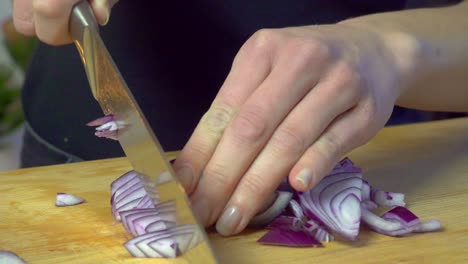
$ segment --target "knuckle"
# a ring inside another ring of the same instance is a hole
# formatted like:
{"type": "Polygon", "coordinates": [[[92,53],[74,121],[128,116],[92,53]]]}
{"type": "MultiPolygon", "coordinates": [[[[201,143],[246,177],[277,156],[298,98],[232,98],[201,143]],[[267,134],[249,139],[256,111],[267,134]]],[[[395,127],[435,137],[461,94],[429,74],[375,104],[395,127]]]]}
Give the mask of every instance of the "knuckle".
{"type": "Polygon", "coordinates": [[[264,47],[264,46],[269,44],[274,39],[276,34],[275,31],[276,30],[268,29],[261,29],[259,30],[253,34],[249,42],[253,44],[251,45],[256,48],[259,48],[264,47]]]}
{"type": "Polygon", "coordinates": [[[234,118],[232,126],[233,133],[239,138],[243,141],[252,142],[262,139],[266,132],[268,124],[266,115],[266,111],[257,105],[250,105],[252,106],[247,106],[234,118]]]}
{"type": "Polygon", "coordinates": [[[282,39],[283,34],[280,30],[274,29],[260,29],[251,36],[242,50],[246,53],[244,54],[248,56],[258,55],[262,55],[267,54],[266,51],[269,51],[276,43],[282,39]]]}
{"type": "Polygon", "coordinates": [[[294,156],[298,156],[304,152],[306,147],[306,139],[302,135],[299,130],[292,128],[285,127],[287,128],[281,128],[276,131],[271,140],[272,147],[275,149],[275,152],[280,155],[294,156]]]}
{"type": "Polygon", "coordinates": [[[339,137],[334,133],[330,131],[329,131],[324,134],[321,137],[317,143],[317,150],[319,153],[319,155],[323,157],[323,160],[330,160],[334,157],[339,155],[342,151],[342,143],[339,137]]]}
{"type": "Polygon", "coordinates": [[[233,108],[227,105],[223,104],[216,104],[211,107],[205,114],[201,120],[204,127],[210,132],[214,134],[219,134],[223,133],[223,132],[230,122],[234,113],[233,108]]]}
{"type": "Polygon", "coordinates": [[[322,41],[317,39],[309,39],[305,41],[301,40],[299,41],[299,46],[297,50],[305,60],[310,61],[314,61],[315,64],[317,61],[321,62],[325,61],[329,59],[331,53],[329,45],[322,41]]]}
{"type": "Polygon", "coordinates": [[[373,100],[368,100],[362,108],[360,112],[359,128],[357,134],[360,134],[362,138],[363,137],[368,138],[374,131],[377,123],[379,119],[377,113],[378,112],[377,108],[378,108],[377,104],[378,103],[373,100]]]}
{"type": "Polygon", "coordinates": [[[224,195],[228,194],[231,192],[232,186],[232,180],[226,172],[228,171],[227,167],[225,165],[219,164],[208,164],[203,173],[203,177],[209,178],[210,185],[212,186],[213,190],[216,190],[216,193],[220,193],[224,195]]]}
{"type": "Polygon", "coordinates": [[[353,102],[357,102],[363,95],[367,87],[361,74],[355,66],[348,62],[342,62],[338,63],[335,69],[335,75],[337,79],[338,85],[334,86],[336,90],[335,93],[340,94],[344,92],[345,97],[353,102]]]}
{"type": "Polygon", "coordinates": [[[258,197],[259,199],[263,199],[267,197],[269,193],[268,192],[268,188],[265,188],[265,179],[260,175],[256,173],[249,173],[249,174],[245,176],[242,180],[242,185],[241,187],[248,195],[243,196],[251,201],[254,200],[256,201],[258,199],[252,199],[252,196],[258,197]]]}
{"type": "Polygon", "coordinates": [[[45,17],[54,18],[62,16],[64,11],[64,6],[67,1],[57,0],[33,0],[32,5],[34,12],[40,15],[45,17]]]}

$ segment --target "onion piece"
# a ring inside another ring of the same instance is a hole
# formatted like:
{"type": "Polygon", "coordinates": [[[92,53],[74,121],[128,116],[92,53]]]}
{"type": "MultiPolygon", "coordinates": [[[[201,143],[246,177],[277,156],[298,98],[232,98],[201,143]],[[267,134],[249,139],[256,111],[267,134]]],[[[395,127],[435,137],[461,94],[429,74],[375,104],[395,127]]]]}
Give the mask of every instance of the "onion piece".
{"type": "Polygon", "coordinates": [[[322,247],[323,245],[318,241],[304,231],[299,231],[280,229],[274,229],[269,231],[256,242],[266,245],[284,246],[291,247],[322,247]]]}
{"type": "Polygon", "coordinates": [[[138,177],[138,173],[136,171],[132,170],[131,170],[119,177],[111,183],[111,195],[114,195],[115,191],[117,191],[121,186],[129,181],[130,181],[136,177],[138,177]]]}
{"type": "Polygon", "coordinates": [[[334,240],[334,236],[330,234],[327,230],[318,223],[311,219],[309,219],[305,216],[301,207],[294,199],[289,202],[289,207],[294,215],[294,216],[285,215],[281,215],[273,220],[267,227],[274,230],[279,229],[286,231],[301,231],[306,233],[313,238],[318,241],[323,242],[329,242],[334,240]]]}
{"type": "Polygon", "coordinates": [[[378,204],[378,205],[391,207],[398,206],[405,206],[404,198],[405,198],[404,194],[398,193],[388,192],[381,190],[372,189],[371,200],[378,204]]]}
{"type": "Polygon", "coordinates": [[[55,203],[56,207],[60,207],[71,206],[81,204],[85,202],[85,199],[82,198],[78,196],[71,194],[59,192],[56,196],[56,201],[55,203]]]}
{"type": "Polygon", "coordinates": [[[95,134],[98,137],[102,137],[111,139],[116,140],[118,140],[118,133],[119,129],[121,129],[125,126],[123,122],[115,120],[115,117],[112,115],[107,115],[105,116],[97,119],[90,122],[85,125],[90,126],[94,126],[96,131],[95,134]]]}
{"type": "Polygon", "coordinates": [[[288,229],[296,231],[300,230],[303,226],[303,222],[299,219],[297,217],[291,216],[281,215],[276,218],[270,223],[268,224],[267,228],[270,229],[283,229],[287,230],[288,229]]]}
{"type": "Polygon", "coordinates": [[[112,213],[114,217],[117,221],[120,221],[120,212],[123,211],[130,210],[134,208],[154,208],[154,203],[157,203],[158,201],[157,193],[154,193],[156,201],[153,201],[147,194],[145,190],[142,182],[138,173],[132,170],[126,173],[111,183],[111,205],[112,213]]]}
{"type": "Polygon", "coordinates": [[[428,222],[421,223],[418,217],[415,215],[408,209],[404,207],[396,207],[391,210],[387,212],[380,217],[371,212],[365,208],[362,209],[362,219],[370,228],[379,233],[384,234],[390,236],[400,236],[408,234],[415,232],[429,232],[436,231],[440,229],[440,222],[436,220],[432,220],[428,222]]]}
{"type": "Polygon", "coordinates": [[[114,121],[114,116],[111,114],[96,119],[87,123],[86,125],[89,126],[98,126],[102,125],[111,121],[114,121]]]}
{"type": "Polygon", "coordinates": [[[310,219],[318,218],[323,224],[335,232],[351,240],[355,240],[358,236],[360,223],[361,212],[361,198],[362,174],[357,172],[358,170],[351,166],[351,172],[344,172],[344,166],[350,166],[348,162],[344,162],[338,169],[334,170],[339,172],[325,177],[313,188],[309,191],[299,194],[300,202],[305,211],[305,215],[310,219]]]}
{"type": "Polygon", "coordinates": [[[405,206],[404,198],[405,198],[404,194],[400,193],[389,192],[373,188],[366,180],[363,180],[361,191],[362,201],[367,203],[368,209],[372,209],[376,208],[380,205],[381,206],[395,207],[396,206],[405,206]]]}
{"type": "MultiPolygon", "coordinates": [[[[150,228],[150,231],[156,231],[153,223],[157,223],[159,221],[164,221],[176,223],[177,218],[176,213],[175,203],[171,202],[164,202],[166,203],[161,203],[155,206],[155,208],[141,209],[134,209],[120,212],[121,219],[124,226],[127,231],[135,236],[147,232],[145,228],[150,228]],[[136,227],[139,226],[139,230],[137,233],[136,227]]],[[[157,224],[160,225],[160,223],[157,224]]]]}
{"type": "Polygon", "coordinates": [[[282,213],[287,206],[292,197],[292,193],[288,192],[277,191],[277,197],[276,199],[270,207],[263,212],[264,213],[259,214],[252,219],[249,224],[250,227],[256,227],[263,226],[267,224],[282,213]]]}
{"type": "Polygon", "coordinates": [[[201,240],[201,235],[196,233],[196,228],[192,225],[182,225],[166,229],[166,230],[158,232],[153,232],[138,236],[128,241],[124,244],[125,248],[135,257],[149,257],[156,258],[160,257],[167,258],[173,258],[181,255],[197,245],[201,240]]]}
{"type": "Polygon", "coordinates": [[[0,250],[0,263],[3,264],[26,264],[27,262],[14,253],[10,251],[0,250]]]}

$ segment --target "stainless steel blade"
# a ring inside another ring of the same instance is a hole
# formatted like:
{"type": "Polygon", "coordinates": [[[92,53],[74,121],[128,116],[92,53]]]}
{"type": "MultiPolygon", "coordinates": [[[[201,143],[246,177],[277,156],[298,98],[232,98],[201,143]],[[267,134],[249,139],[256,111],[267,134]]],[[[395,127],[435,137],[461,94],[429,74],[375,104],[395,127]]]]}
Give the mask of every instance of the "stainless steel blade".
{"type": "Polygon", "coordinates": [[[201,243],[181,257],[191,263],[218,263],[203,227],[199,223],[193,213],[187,196],[183,188],[177,180],[168,160],[157,138],[149,126],[147,121],[106,48],[99,34],[99,30],[90,7],[87,1],[82,1],[73,8],[70,24],[70,31],[82,59],[92,92],[105,114],[113,114],[120,127],[118,134],[118,140],[135,171],[140,173],[145,184],[145,190],[152,196],[154,200],[158,199],[162,201],[175,200],[177,205],[178,219],[178,224],[195,224],[203,239],[201,243]]]}

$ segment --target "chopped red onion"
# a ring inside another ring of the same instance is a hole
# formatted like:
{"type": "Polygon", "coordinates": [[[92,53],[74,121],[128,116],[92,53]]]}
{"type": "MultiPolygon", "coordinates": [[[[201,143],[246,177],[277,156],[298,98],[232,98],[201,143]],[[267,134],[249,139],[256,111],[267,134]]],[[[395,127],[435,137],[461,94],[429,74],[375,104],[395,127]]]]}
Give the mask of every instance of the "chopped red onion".
{"type": "Polygon", "coordinates": [[[114,116],[111,114],[96,119],[87,123],[86,125],[89,126],[99,126],[105,124],[109,122],[114,121],[114,116]]]}
{"type": "Polygon", "coordinates": [[[368,203],[368,209],[372,209],[376,208],[380,205],[381,206],[386,206],[390,207],[399,206],[405,206],[404,198],[405,198],[404,194],[400,193],[389,192],[373,188],[367,181],[363,180],[362,189],[361,188],[362,201],[368,203]]]}
{"type": "Polygon", "coordinates": [[[77,205],[85,202],[85,199],[82,198],[72,194],[65,193],[59,192],[58,194],[57,192],[55,204],[57,207],[61,207],[77,205]]]}
{"type": "Polygon", "coordinates": [[[194,225],[182,225],[180,226],[171,227],[163,231],[147,233],[136,237],[126,242],[124,245],[129,252],[135,257],[139,257],[144,258],[144,257],[157,258],[174,258],[183,254],[198,244],[201,240],[201,235],[196,233],[197,231],[194,225]]]}
{"type": "MultiPolygon", "coordinates": [[[[318,241],[327,242],[334,240],[333,236],[321,226],[313,220],[308,219],[304,214],[302,209],[299,203],[294,200],[289,200],[289,207],[294,216],[285,215],[281,215],[276,218],[267,226],[269,229],[276,230],[280,229],[286,231],[301,231],[307,233],[311,237],[318,241]]],[[[269,241],[271,242],[272,236],[269,241]]],[[[279,241],[282,243],[284,241],[279,241]]]]}
{"type": "Polygon", "coordinates": [[[276,218],[270,223],[267,226],[268,229],[286,229],[284,230],[290,229],[296,231],[301,230],[303,225],[303,223],[301,220],[294,216],[281,215],[276,218]]]}
{"type": "Polygon", "coordinates": [[[292,196],[292,193],[288,192],[284,192],[278,191],[277,193],[277,197],[276,199],[271,206],[262,213],[257,215],[250,221],[249,226],[254,227],[264,226],[270,222],[275,218],[280,215],[287,206],[292,196]]]}
{"type": "Polygon", "coordinates": [[[379,233],[391,236],[400,236],[408,234],[415,232],[427,232],[436,231],[440,229],[440,224],[437,220],[433,220],[427,223],[421,223],[418,217],[405,207],[396,207],[384,214],[380,217],[371,212],[363,207],[362,214],[362,219],[370,228],[379,233]]]}
{"type": "MultiPolygon", "coordinates": [[[[157,200],[153,201],[147,194],[145,190],[142,182],[138,173],[132,170],[126,173],[111,183],[111,205],[112,213],[114,217],[117,221],[120,221],[120,212],[128,210],[135,208],[154,208],[154,203],[158,202],[157,200]]],[[[153,195],[157,197],[157,193],[153,195]]]]}
{"type": "Polygon", "coordinates": [[[3,264],[26,264],[26,261],[25,261],[17,255],[14,253],[10,251],[0,250],[0,263],[3,264]]]}
{"type": "MultiPolygon", "coordinates": [[[[368,225],[375,231],[386,235],[397,236],[418,232],[430,232],[440,230],[442,224],[437,220],[421,222],[418,217],[405,207],[404,194],[384,191],[373,188],[368,182],[362,179],[361,169],[355,167],[351,160],[345,158],[337,166],[312,189],[305,193],[296,192],[289,203],[289,209],[271,221],[266,227],[271,230],[257,242],[262,243],[265,239],[269,245],[283,245],[296,246],[294,240],[290,241],[287,235],[289,231],[293,237],[299,231],[316,240],[322,242],[328,242],[334,240],[334,236],[329,231],[333,231],[351,240],[357,239],[361,220],[368,225]],[[380,206],[394,207],[392,209],[380,217],[370,211],[380,206]],[[296,201],[296,193],[300,202],[296,201]]],[[[285,180],[280,186],[281,190],[290,190],[285,180]]]]}
{"type": "Polygon", "coordinates": [[[112,115],[106,115],[106,116],[99,118],[88,123],[87,122],[87,126],[94,126],[96,131],[95,134],[98,137],[102,137],[111,139],[118,140],[118,130],[124,127],[124,124],[121,122],[114,119],[116,118],[112,115]]]}
{"type": "Polygon", "coordinates": [[[361,178],[362,174],[357,172],[345,173],[343,166],[338,169],[333,171],[339,171],[339,173],[331,174],[325,177],[313,188],[309,191],[299,194],[300,202],[304,209],[306,216],[312,219],[316,217],[326,226],[335,232],[351,240],[356,239],[359,232],[360,220],[361,189],[362,183],[361,178]]]}
{"type": "MultiPolygon", "coordinates": [[[[152,224],[159,221],[164,221],[176,223],[176,206],[174,201],[169,201],[157,204],[154,208],[141,209],[137,208],[125,211],[121,211],[120,214],[121,219],[124,226],[127,231],[135,236],[146,232],[146,228],[152,224]],[[139,231],[135,230],[138,226],[139,231]]],[[[152,225],[151,231],[156,231],[152,225]]]]}
{"type": "Polygon", "coordinates": [[[322,244],[304,231],[298,231],[282,229],[274,229],[269,231],[256,242],[266,245],[284,246],[293,247],[321,247],[322,244]]]}

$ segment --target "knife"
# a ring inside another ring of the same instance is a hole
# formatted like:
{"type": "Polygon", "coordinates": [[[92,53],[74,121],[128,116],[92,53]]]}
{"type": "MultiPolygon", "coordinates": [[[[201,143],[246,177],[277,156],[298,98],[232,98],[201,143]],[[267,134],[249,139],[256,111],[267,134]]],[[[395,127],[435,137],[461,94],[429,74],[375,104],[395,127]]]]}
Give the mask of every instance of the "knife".
{"type": "Polygon", "coordinates": [[[105,46],[99,32],[99,28],[90,6],[87,0],[83,0],[74,6],[70,20],[70,32],[82,60],[92,93],[106,115],[112,114],[117,122],[121,126],[118,132],[118,140],[134,170],[142,175],[145,190],[153,199],[163,201],[176,200],[178,224],[192,224],[196,226],[198,233],[201,237],[201,241],[198,245],[181,256],[190,263],[218,263],[207,236],[206,232],[195,216],[190,206],[189,200],[180,182],[176,179],[175,174],[156,136],[153,132],[141,110],[105,46]]]}

